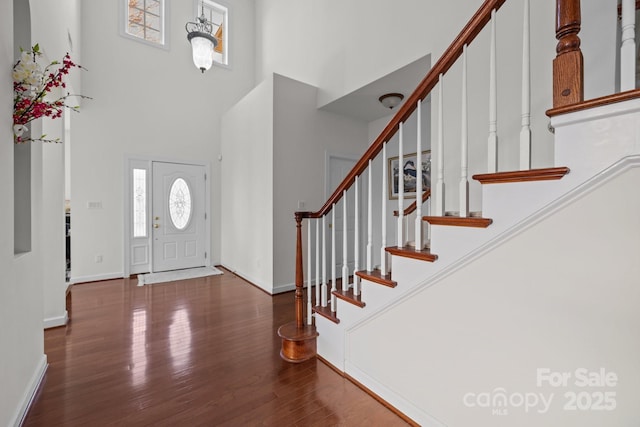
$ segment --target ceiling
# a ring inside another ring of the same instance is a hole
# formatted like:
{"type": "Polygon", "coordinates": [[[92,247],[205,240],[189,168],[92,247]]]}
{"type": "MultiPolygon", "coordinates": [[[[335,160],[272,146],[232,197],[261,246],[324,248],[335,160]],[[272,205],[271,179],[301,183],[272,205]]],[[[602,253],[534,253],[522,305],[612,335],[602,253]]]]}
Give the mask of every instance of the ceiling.
{"type": "Polygon", "coordinates": [[[429,70],[431,65],[430,54],[419,59],[368,84],[321,107],[322,110],[333,112],[369,122],[388,116],[400,106],[390,110],[382,106],[378,99],[382,95],[388,93],[400,93],[404,95],[406,100],[429,70]]]}

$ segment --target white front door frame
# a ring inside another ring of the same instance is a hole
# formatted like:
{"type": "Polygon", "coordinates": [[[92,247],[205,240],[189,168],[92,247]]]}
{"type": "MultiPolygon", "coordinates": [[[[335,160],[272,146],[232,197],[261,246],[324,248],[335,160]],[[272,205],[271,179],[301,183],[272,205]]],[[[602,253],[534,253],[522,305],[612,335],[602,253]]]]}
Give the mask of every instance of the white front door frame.
{"type": "MultiPolygon", "coordinates": [[[[123,197],[123,216],[124,220],[123,229],[123,277],[128,278],[132,273],[132,250],[133,232],[132,228],[133,220],[132,204],[133,192],[132,172],[134,168],[143,168],[147,170],[147,229],[148,261],[146,270],[151,272],[153,256],[152,249],[152,219],[151,215],[152,207],[152,166],[153,162],[188,164],[204,167],[206,175],[205,183],[205,207],[206,211],[205,232],[205,250],[207,254],[207,265],[212,265],[211,244],[211,183],[211,166],[209,162],[200,161],[136,155],[125,155],[124,164],[125,175],[123,197]]],[[[136,270],[133,274],[143,272],[136,270]]]]}

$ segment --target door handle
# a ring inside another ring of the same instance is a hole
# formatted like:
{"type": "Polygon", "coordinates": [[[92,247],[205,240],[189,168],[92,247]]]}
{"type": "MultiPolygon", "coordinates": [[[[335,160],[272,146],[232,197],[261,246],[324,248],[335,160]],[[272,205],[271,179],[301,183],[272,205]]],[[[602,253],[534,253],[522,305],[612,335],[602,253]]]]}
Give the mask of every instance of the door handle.
{"type": "Polygon", "coordinates": [[[161,218],[157,216],[156,217],[155,215],[154,220],[158,220],[161,218]]]}
{"type": "Polygon", "coordinates": [[[158,224],[153,224],[153,228],[157,228],[156,229],[160,227],[160,225],[158,224]]]}

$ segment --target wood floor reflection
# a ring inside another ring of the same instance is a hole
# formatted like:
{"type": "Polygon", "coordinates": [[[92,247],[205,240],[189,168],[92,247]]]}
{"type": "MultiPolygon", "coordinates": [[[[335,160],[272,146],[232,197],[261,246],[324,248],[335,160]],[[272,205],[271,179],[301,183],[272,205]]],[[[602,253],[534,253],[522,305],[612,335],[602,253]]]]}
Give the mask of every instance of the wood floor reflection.
{"type": "Polygon", "coordinates": [[[76,285],[72,291],[72,322],[65,327],[45,331],[45,350],[50,364],[43,383],[25,420],[24,426],[99,426],[103,425],[206,426],[383,426],[406,425],[404,421],[357,387],[315,359],[299,365],[288,364],[278,357],[280,342],[276,334],[278,326],[294,319],[292,293],[271,297],[225,270],[225,275],[137,287],[135,278],[76,285]]]}

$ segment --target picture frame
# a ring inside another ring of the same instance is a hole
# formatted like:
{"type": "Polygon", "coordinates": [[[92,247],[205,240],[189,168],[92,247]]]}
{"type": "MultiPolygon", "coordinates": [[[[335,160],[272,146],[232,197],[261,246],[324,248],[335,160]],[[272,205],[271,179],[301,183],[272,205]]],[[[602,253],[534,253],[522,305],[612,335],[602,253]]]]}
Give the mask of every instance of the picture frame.
{"type": "MultiPolygon", "coordinates": [[[[404,171],[403,175],[405,184],[404,191],[404,198],[416,198],[416,177],[417,175],[415,167],[417,157],[416,153],[403,155],[404,171]]],[[[398,199],[399,156],[388,158],[388,187],[389,199],[398,199]]],[[[423,191],[431,187],[431,150],[424,150],[421,155],[422,169],[422,174],[423,191]]]]}

